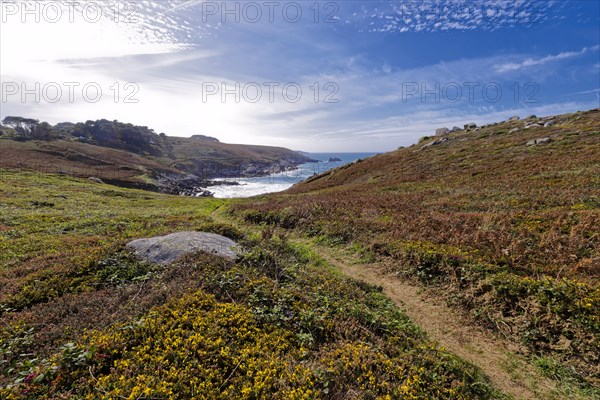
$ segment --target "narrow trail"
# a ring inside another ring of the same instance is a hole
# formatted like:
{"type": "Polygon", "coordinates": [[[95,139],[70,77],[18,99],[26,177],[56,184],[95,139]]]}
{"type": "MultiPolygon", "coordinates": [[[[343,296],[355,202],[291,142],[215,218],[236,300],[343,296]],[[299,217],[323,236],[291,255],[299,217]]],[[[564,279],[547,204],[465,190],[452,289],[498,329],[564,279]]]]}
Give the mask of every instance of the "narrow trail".
{"type": "MultiPolygon", "coordinates": [[[[496,337],[479,327],[459,312],[449,307],[442,297],[423,292],[423,288],[403,281],[396,277],[383,274],[376,264],[357,263],[352,257],[328,247],[311,244],[321,258],[351,278],[382,287],[385,294],[416,324],[432,339],[451,352],[481,369],[496,387],[504,393],[516,399],[563,400],[564,396],[558,393],[555,382],[542,376],[528,362],[525,358],[514,353],[509,342],[496,337]]],[[[218,211],[220,206],[210,214],[216,221],[225,221],[218,211]]],[[[303,239],[295,238],[300,242],[306,243],[303,239]]]]}
{"type": "Polygon", "coordinates": [[[537,399],[544,400],[561,398],[556,392],[556,385],[551,381],[539,375],[524,358],[511,352],[509,343],[483,331],[458,312],[447,305],[443,299],[422,293],[423,289],[405,282],[393,276],[382,275],[375,266],[368,264],[356,264],[343,255],[333,253],[331,249],[319,246],[318,251],[320,256],[349,277],[382,287],[386,295],[416,324],[427,333],[429,337],[451,352],[479,367],[490,379],[497,388],[516,399],[537,399]]]}

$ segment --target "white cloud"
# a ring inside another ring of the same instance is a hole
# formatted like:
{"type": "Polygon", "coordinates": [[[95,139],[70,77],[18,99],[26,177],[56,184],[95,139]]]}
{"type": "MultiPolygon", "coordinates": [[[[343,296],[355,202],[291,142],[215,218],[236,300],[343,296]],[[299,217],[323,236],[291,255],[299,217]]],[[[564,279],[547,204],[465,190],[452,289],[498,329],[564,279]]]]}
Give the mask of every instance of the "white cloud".
{"type": "Polygon", "coordinates": [[[583,91],[576,92],[567,94],[567,96],[573,95],[588,94],[600,93],[600,89],[598,88],[596,89],[595,89],[583,91]]]}
{"type": "Polygon", "coordinates": [[[502,73],[518,70],[534,66],[538,66],[553,62],[574,58],[578,57],[591,51],[598,51],[600,46],[595,46],[591,47],[585,47],[579,51],[562,52],[555,55],[549,55],[539,58],[527,58],[521,62],[511,63],[506,63],[494,66],[494,68],[497,72],[502,73]]]}

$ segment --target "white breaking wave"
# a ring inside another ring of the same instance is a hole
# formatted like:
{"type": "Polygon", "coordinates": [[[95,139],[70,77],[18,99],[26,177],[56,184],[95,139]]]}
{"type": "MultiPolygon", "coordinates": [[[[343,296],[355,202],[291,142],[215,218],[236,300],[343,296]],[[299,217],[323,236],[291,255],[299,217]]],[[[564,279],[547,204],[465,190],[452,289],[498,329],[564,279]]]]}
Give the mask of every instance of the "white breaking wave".
{"type": "Polygon", "coordinates": [[[374,155],[376,153],[312,153],[308,156],[321,161],[314,163],[308,163],[299,165],[297,169],[279,173],[264,177],[219,179],[218,182],[235,182],[240,183],[237,185],[225,184],[207,187],[201,189],[210,191],[215,198],[245,198],[270,193],[279,192],[288,189],[294,184],[315,175],[356,160],[374,155]],[[333,161],[334,156],[339,161],[333,161]]]}
{"type": "Polygon", "coordinates": [[[215,198],[245,198],[263,194],[283,191],[291,187],[293,183],[275,183],[251,181],[252,177],[248,179],[240,179],[235,181],[240,183],[237,185],[221,185],[209,187],[205,189],[211,191],[215,198]]]}

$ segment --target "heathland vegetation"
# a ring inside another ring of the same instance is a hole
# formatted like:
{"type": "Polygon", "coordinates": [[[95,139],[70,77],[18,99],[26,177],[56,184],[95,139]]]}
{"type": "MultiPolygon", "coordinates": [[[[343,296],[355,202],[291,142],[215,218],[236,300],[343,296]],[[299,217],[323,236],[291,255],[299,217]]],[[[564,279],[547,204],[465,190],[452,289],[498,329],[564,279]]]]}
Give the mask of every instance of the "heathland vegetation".
{"type": "Polygon", "coordinates": [[[550,374],[569,373],[584,386],[600,386],[600,192],[600,109],[556,117],[554,126],[525,128],[522,121],[510,121],[471,132],[460,131],[448,134],[447,139],[428,146],[436,138],[425,138],[418,144],[330,171],[297,185],[285,194],[235,205],[236,213],[250,223],[271,225],[301,233],[331,245],[351,247],[368,259],[380,261],[381,269],[405,279],[413,279],[423,285],[439,288],[448,302],[466,311],[485,328],[509,339],[532,358],[541,357],[550,374]],[[531,144],[539,136],[547,138],[543,144],[531,144]]]}
{"type": "MultiPolygon", "coordinates": [[[[524,129],[518,120],[487,127],[474,132],[453,132],[436,145],[424,146],[430,140],[327,172],[283,193],[240,201],[175,196],[106,185],[95,180],[9,168],[0,171],[0,398],[94,398],[117,399],[223,398],[440,399],[506,398],[481,370],[434,343],[378,287],[350,279],[321,257],[316,250],[325,247],[352,253],[385,274],[429,288],[488,332],[506,338],[560,388],[557,396],[579,398],[599,397],[600,293],[600,110],[557,117],[555,126],[524,129]],[[129,240],[183,230],[216,232],[239,242],[244,251],[235,261],[201,253],[189,255],[169,267],[142,263],[123,250],[129,240]],[[543,135],[550,140],[528,146],[528,142],[543,135]]],[[[0,139],[0,147],[17,141],[0,139]]]]}
{"type": "Polygon", "coordinates": [[[259,398],[340,398],[350,393],[371,398],[399,397],[420,398],[424,393],[433,398],[501,398],[478,370],[433,344],[376,288],[347,279],[326,265],[306,247],[291,244],[284,235],[275,235],[268,227],[259,232],[214,221],[219,208],[228,205],[222,200],[171,196],[130,189],[123,189],[71,177],[2,170],[0,230],[2,237],[0,360],[2,371],[0,397],[5,398],[259,398]],[[129,239],[193,229],[220,233],[239,241],[247,251],[235,262],[208,255],[190,256],[169,268],[140,263],[122,250],[129,239]]]}

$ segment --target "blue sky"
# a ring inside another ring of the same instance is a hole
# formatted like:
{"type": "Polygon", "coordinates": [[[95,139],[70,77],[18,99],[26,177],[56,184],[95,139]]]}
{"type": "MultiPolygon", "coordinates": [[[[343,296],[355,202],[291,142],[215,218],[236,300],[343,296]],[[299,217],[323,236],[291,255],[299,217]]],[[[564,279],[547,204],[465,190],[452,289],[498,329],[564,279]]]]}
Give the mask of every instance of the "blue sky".
{"type": "Polygon", "coordinates": [[[77,6],[64,1],[3,1],[0,8],[0,71],[2,89],[0,116],[19,115],[55,122],[105,118],[145,125],[173,136],[212,135],[226,142],[278,145],[308,151],[384,151],[413,143],[421,136],[430,134],[438,127],[501,121],[513,115],[548,115],[600,107],[600,2],[594,1],[320,1],[196,1],[82,2],[77,6]]]}

